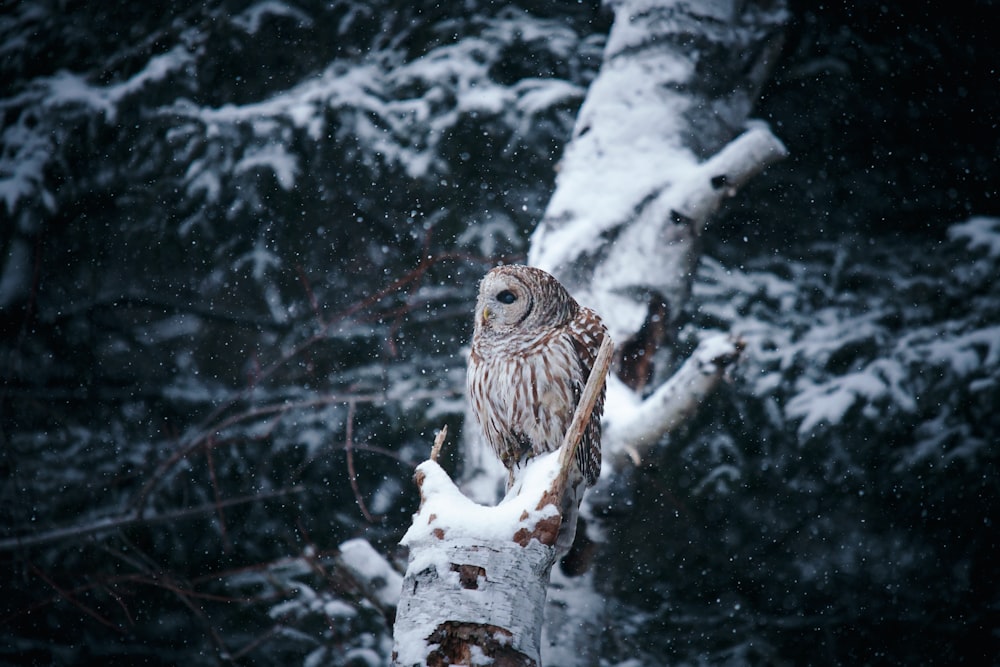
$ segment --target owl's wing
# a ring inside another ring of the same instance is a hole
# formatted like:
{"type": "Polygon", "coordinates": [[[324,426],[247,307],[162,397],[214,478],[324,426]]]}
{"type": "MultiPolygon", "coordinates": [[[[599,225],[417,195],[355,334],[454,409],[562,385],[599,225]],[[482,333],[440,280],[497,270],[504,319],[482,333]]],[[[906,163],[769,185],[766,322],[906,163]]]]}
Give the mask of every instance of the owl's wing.
{"type": "MultiPolygon", "coordinates": [[[[579,314],[571,323],[572,341],[580,371],[581,382],[573,384],[574,405],[578,405],[584,388],[592,370],[599,350],[607,331],[600,319],[593,311],[587,308],[581,308],[579,314]]],[[[606,389],[602,386],[576,454],[576,461],[588,486],[593,486],[599,477],[601,464],[601,421],[603,414],[606,389]]]]}

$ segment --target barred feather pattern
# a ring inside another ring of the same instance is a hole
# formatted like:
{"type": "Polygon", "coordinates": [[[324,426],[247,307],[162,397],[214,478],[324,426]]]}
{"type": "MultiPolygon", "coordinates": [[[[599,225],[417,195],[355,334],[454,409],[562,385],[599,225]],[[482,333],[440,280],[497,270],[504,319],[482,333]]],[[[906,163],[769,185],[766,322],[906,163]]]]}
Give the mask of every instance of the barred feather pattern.
{"type": "MultiPolygon", "coordinates": [[[[487,442],[509,472],[508,489],[512,483],[514,472],[533,456],[558,449],[566,433],[606,332],[605,327],[595,312],[578,304],[555,278],[542,270],[520,265],[508,265],[494,268],[481,280],[467,378],[468,395],[487,442]]],[[[581,480],[591,487],[599,476],[601,461],[601,418],[603,413],[604,393],[602,389],[577,451],[571,485],[575,487],[581,480]]]]}

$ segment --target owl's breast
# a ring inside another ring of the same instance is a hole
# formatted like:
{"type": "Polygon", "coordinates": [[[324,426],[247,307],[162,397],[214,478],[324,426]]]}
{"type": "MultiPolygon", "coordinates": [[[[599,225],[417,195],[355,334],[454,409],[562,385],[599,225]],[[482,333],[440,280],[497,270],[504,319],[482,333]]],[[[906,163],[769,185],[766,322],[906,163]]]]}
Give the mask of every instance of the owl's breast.
{"type": "Polygon", "coordinates": [[[514,374],[518,386],[510,409],[513,420],[526,435],[535,453],[552,451],[559,447],[576,406],[575,384],[579,381],[575,376],[577,369],[572,344],[564,337],[553,337],[547,345],[537,347],[523,356],[514,374]]]}
{"type": "Polygon", "coordinates": [[[552,335],[532,340],[527,344],[517,345],[510,339],[504,351],[474,345],[470,360],[467,379],[470,399],[488,441],[503,461],[515,463],[526,454],[538,454],[559,448],[573,414],[582,381],[579,365],[571,339],[553,330],[552,335]]]}

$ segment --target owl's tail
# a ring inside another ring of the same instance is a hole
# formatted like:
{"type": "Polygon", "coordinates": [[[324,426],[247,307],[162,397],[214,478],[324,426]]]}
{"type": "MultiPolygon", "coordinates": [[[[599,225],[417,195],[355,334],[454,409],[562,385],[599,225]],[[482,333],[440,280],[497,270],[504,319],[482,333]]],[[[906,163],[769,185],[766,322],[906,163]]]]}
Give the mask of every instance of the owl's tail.
{"type": "Polygon", "coordinates": [[[576,537],[579,509],[584,490],[582,479],[574,483],[568,483],[562,498],[560,510],[562,519],[556,541],[556,554],[557,560],[561,560],[570,550],[576,537]]]}

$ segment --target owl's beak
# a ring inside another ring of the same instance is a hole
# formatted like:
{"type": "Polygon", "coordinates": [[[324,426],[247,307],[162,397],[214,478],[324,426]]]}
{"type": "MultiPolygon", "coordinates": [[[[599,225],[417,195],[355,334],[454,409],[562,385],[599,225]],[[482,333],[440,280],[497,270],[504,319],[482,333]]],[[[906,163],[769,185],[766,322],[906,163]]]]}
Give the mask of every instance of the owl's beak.
{"type": "Polygon", "coordinates": [[[490,317],[490,312],[488,307],[484,307],[482,312],[481,319],[483,323],[487,322],[490,317]]]}

